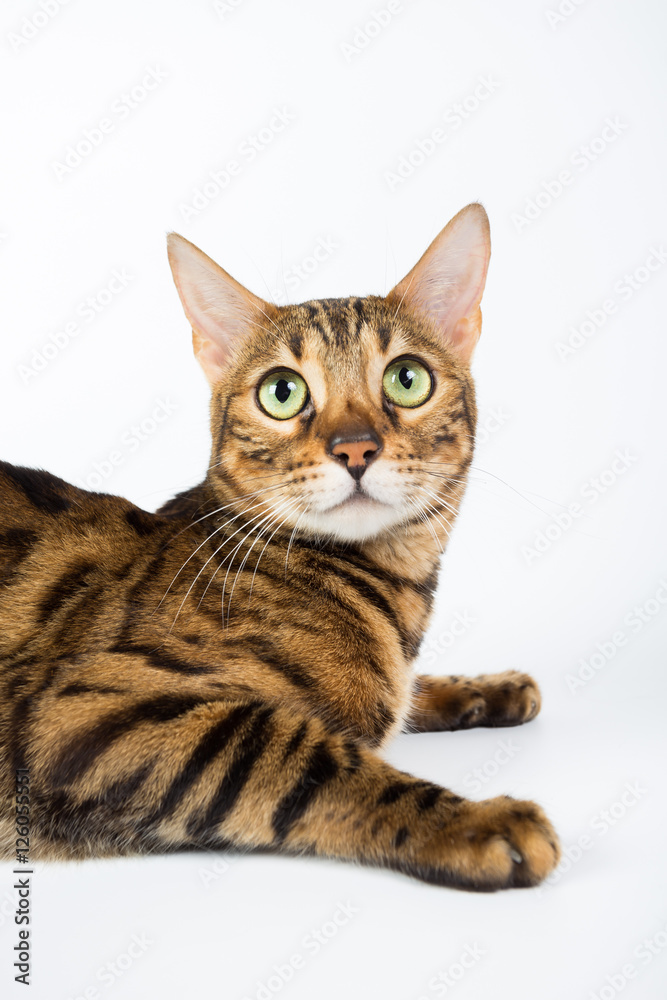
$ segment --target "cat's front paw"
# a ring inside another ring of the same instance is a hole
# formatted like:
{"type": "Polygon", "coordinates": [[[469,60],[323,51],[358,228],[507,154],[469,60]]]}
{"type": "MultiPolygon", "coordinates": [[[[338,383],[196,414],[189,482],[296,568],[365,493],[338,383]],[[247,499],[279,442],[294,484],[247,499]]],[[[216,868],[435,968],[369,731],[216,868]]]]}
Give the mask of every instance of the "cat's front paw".
{"type": "Polygon", "coordinates": [[[559,862],[561,853],[557,835],[542,809],[533,802],[516,800],[507,795],[478,802],[463,801],[456,809],[454,815],[443,821],[420,850],[421,869],[413,873],[429,882],[480,891],[536,886],[551,873],[559,862]]]}
{"type": "Polygon", "coordinates": [[[541,695],[538,685],[531,676],[511,670],[496,674],[482,675],[470,679],[469,683],[475,695],[482,699],[483,707],[474,725],[489,727],[515,726],[532,720],[539,713],[541,706],[541,695]]]}
{"type": "Polygon", "coordinates": [[[420,731],[449,731],[479,727],[496,727],[515,726],[529,721],[537,715],[541,706],[541,695],[536,682],[528,675],[513,670],[495,674],[485,674],[470,678],[461,676],[435,677],[421,675],[417,680],[412,713],[408,719],[407,729],[420,731]]]}

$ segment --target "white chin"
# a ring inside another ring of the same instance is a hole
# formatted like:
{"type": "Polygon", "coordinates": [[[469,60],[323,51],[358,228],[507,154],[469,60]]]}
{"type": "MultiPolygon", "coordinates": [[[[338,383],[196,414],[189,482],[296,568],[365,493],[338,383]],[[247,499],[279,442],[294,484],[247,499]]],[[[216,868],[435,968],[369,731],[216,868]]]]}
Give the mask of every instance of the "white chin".
{"type": "Polygon", "coordinates": [[[337,540],[353,542],[366,540],[389,531],[404,520],[404,515],[392,507],[368,497],[355,494],[349,499],[323,512],[310,510],[302,519],[300,527],[317,536],[327,536],[337,540]]]}

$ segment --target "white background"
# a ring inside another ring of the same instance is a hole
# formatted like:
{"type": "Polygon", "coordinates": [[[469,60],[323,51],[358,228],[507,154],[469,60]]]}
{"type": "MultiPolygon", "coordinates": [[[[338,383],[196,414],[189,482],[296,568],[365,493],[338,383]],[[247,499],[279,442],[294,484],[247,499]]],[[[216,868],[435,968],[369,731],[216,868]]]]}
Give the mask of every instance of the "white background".
{"type": "MultiPolygon", "coordinates": [[[[208,459],[207,394],[166,262],[165,231],[178,229],[263,297],[290,284],[290,300],[387,290],[405,273],[448,219],[470,200],[481,199],[490,215],[493,251],[475,367],[484,437],[448,555],[424,660],[431,671],[473,673],[514,667],[534,672],[543,689],[544,712],[526,729],[402,737],[388,751],[395,764],[474,797],[506,793],[535,798],[547,809],[571,855],[551,885],[539,890],[478,896],[424,886],[398,875],[332,863],[267,857],[218,859],[209,855],[37,867],[33,880],[33,1000],[169,998],[429,998],[663,998],[667,981],[664,767],[667,558],[665,547],[664,265],[641,270],[654,249],[667,248],[664,38],[667,18],[658,0],[564,2],[557,21],[557,1],[401,0],[388,23],[367,42],[359,31],[385,3],[247,0],[216,7],[210,0],[73,0],[46,19],[36,2],[10,0],[0,11],[2,104],[0,455],[9,461],[34,466],[126,496],[149,509],[201,478],[208,459]],[[105,117],[114,129],[60,179],[56,165],[105,117]],[[200,188],[232,158],[241,171],[198,212],[186,211],[200,188]],[[436,127],[447,137],[399,184],[386,177],[426,139],[436,127]],[[241,145],[270,124],[275,107],[294,118],[249,163],[241,145]],[[78,311],[89,295],[101,302],[114,268],[132,279],[90,323],[78,311]],[[316,953],[310,933],[332,921],[341,902],[356,911],[316,953]],[[294,272],[322,240],[337,246],[296,288],[294,272]],[[159,82],[128,114],[117,108],[151,68],[159,82]],[[297,953],[305,963],[286,984],[259,988],[297,953]],[[556,349],[589,319],[588,335],[566,358],[556,349]],[[132,962],[124,957],[134,933],[153,942],[132,962]],[[619,123],[614,141],[595,143],[609,118],[619,123]],[[641,942],[656,937],[657,954],[648,961],[641,942]],[[553,182],[564,169],[572,179],[560,192],[553,182]],[[68,343],[61,331],[72,321],[79,327],[68,343]],[[114,962],[121,976],[97,971],[114,962]]],[[[0,871],[0,979],[5,996],[26,996],[12,981],[15,894],[9,865],[0,871]]]]}

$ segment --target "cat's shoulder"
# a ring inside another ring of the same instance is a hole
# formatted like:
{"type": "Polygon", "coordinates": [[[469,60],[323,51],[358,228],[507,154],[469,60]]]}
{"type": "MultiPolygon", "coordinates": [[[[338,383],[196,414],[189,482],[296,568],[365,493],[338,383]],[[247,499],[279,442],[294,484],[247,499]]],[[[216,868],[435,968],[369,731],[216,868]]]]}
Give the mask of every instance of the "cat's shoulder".
{"type": "Polygon", "coordinates": [[[0,524],[11,527],[19,520],[23,522],[44,518],[51,519],[55,518],[69,522],[95,524],[114,531],[121,527],[129,529],[140,535],[148,535],[168,525],[168,519],[160,513],[152,513],[144,510],[123,497],[107,493],[91,491],[74,485],[46,470],[15,465],[0,459],[0,524]]]}

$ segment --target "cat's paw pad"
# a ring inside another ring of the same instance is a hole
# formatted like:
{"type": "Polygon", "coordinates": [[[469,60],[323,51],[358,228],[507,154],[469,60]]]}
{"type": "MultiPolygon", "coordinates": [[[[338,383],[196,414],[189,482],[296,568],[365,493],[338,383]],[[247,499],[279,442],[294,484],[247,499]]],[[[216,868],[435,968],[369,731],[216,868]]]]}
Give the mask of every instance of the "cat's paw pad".
{"type": "Polygon", "coordinates": [[[484,724],[487,709],[485,696],[483,692],[474,688],[468,688],[462,687],[459,692],[459,698],[453,701],[451,706],[452,716],[450,720],[452,728],[461,729],[476,727],[484,724]]]}
{"type": "Polygon", "coordinates": [[[453,817],[443,822],[440,833],[431,840],[430,849],[438,858],[439,863],[434,865],[428,880],[484,891],[506,888],[535,886],[551,873],[560,860],[560,847],[556,833],[541,808],[533,802],[514,800],[506,795],[477,803],[464,801],[453,817]]]}
{"type": "Polygon", "coordinates": [[[541,695],[538,685],[531,676],[516,671],[506,671],[502,673],[475,677],[471,681],[472,688],[483,697],[485,706],[483,719],[479,720],[478,725],[491,727],[514,726],[530,721],[539,713],[541,706],[541,695]]]}

